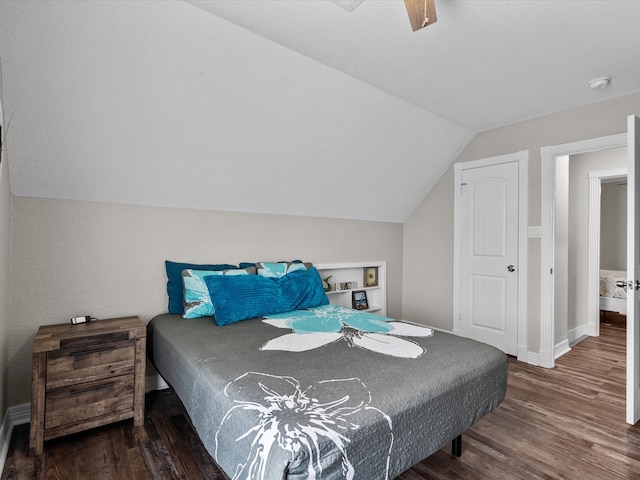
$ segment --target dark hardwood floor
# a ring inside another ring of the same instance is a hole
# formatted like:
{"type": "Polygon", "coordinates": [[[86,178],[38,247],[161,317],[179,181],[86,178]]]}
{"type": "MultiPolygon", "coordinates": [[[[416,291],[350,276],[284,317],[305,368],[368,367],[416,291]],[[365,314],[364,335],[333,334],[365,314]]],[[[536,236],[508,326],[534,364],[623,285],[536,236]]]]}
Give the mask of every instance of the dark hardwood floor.
{"type": "MultiPolygon", "coordinates": [[[[625,330],[617,321],[601,327],[601,337],[585,339],[559,360],[555,369],[532,367],[510,359],[507,397],[497,410],[486,416],[464,434],[462,457],[449,456],[450,444],[400,476],[399,480],[448,479],[494,480],[499,479],[640,479],[640,425],[630,426],[625,423],[625,330]]],[[[153,479],[227,479],[207,453],[194,432],[179,400],[170,390],[148,393],[145,426],[136,430],[129,421],[46,442],[44,454],[35,458],[28,455],[28,425],[19,426],[14,430],[2,479],[126,480],[153,479]]]]}

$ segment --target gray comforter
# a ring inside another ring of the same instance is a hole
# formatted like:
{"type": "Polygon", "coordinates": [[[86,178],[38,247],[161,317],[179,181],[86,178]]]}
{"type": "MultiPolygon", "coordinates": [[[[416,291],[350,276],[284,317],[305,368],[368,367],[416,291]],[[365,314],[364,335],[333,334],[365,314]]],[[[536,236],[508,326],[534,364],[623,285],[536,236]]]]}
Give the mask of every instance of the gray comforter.
{"type": "Polygon", "coordinates": [[[336,307],[319,307],[318,312],[293,312],[265,320],[255,319],[220,327],[210,317],[186,320],[177,315],[164,314],[156,317],[149,323],[149,339],[153,362],[163,377],[174,389],[182,401],[205,447],[232,479],[392,479],[439,449],[497,406],[506,395],[506,355],[490,346],[442,332],[354,311],[325,311],[336,307]],[[339,334],[322,327],[338,318],[343,327],[339,334]]]}

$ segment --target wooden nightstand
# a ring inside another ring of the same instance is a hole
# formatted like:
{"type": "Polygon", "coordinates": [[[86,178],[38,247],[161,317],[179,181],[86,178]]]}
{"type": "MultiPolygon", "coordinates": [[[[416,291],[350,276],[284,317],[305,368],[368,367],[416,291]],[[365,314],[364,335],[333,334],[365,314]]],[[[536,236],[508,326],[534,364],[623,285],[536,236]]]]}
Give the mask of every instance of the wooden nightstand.
{"type": "Polygon", "coordinates": [[[40,326],[33,343],[32,387],[30,438],[30,450],[37,455],[43,453],[43,441],[129,418],[134,418],[134,426],[142,426],[144,422],[144,409],[146,346],[146,327],[137,316],[113,319],[99,320],[77,325],[63,324],[40,326]]]}

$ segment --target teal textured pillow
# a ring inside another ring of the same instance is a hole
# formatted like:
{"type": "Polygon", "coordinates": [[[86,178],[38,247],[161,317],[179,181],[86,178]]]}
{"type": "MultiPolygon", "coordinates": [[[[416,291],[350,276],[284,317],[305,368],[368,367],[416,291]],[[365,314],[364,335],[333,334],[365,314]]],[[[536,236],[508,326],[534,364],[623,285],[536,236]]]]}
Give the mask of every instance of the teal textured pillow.
{"type": "Polygon", "coordinates": [[[187,269],[183,270],[182,276],[184,287],[184,311],[183,318],[188,319],[214,315],[215,311],[209,295],[209,292],[204,280],[204,276],[217,275],[242,275],[255,274],[257,270],[253,267],[248,269],[234,269],[218,271],[187,269]]]}
{"type": "Polygon", "coordinates": [[[218,325],[225,325],[248,319],[305,308],[309,308],[330,303],[322,286],[322,281],[316,269],[312,268],[308,270],[296,270],[280,278],[266,277],[259,275],[233,276],[210,275],[204,277],[215,312],[215,320],[218,325]]]}
{"type": "Polygon", "coordinates": [[[273,278],[280,278],[294,271],[307,270],[314,266],[310,263],[303,263],[299,261],[293,262],[260,262],[256,263],[257,273],[262,276],[273,278]]]}
{"type": "Polygon", "coordinates": [[[167,278],[168,312],[172,314],[184,314],[184,287],[182,277],[182,270],[189,269],[215,271],[234,269],[238,268],[234,265],[226,264],[197,264],[174,262],[166,260],[165,265],[167,278]]]}
{"type": "Polygon", "coordinates": [[[312,308],[330,303],[323,287],[322,280],[316,268],[312,267],[307,270],[299,270],[293,271],[278,280],[281,293],[285,300],[284,311],[312,308]]]}

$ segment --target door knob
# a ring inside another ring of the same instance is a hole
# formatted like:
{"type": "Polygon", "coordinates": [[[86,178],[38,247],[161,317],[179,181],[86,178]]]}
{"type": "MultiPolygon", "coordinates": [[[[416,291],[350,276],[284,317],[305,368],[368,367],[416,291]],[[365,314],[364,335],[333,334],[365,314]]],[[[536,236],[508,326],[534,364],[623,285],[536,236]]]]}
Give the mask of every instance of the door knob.
{"type": "Polygon", "coordinates": [[[628,282],[624,281],[616,281],[616,286],[620,288],[624,288],[625,292],[628,288],[630,289],[635,287],[635,290],[640,290],[640,280],[635,280],[635,282],[630,280],[628,282]]]}
{"type": "Polygon", "coordinates": [[[507,269],[510,272],[514,272],[515,270],[515,266],[513,265],[509,265],[508,264],[507,269]]]}

